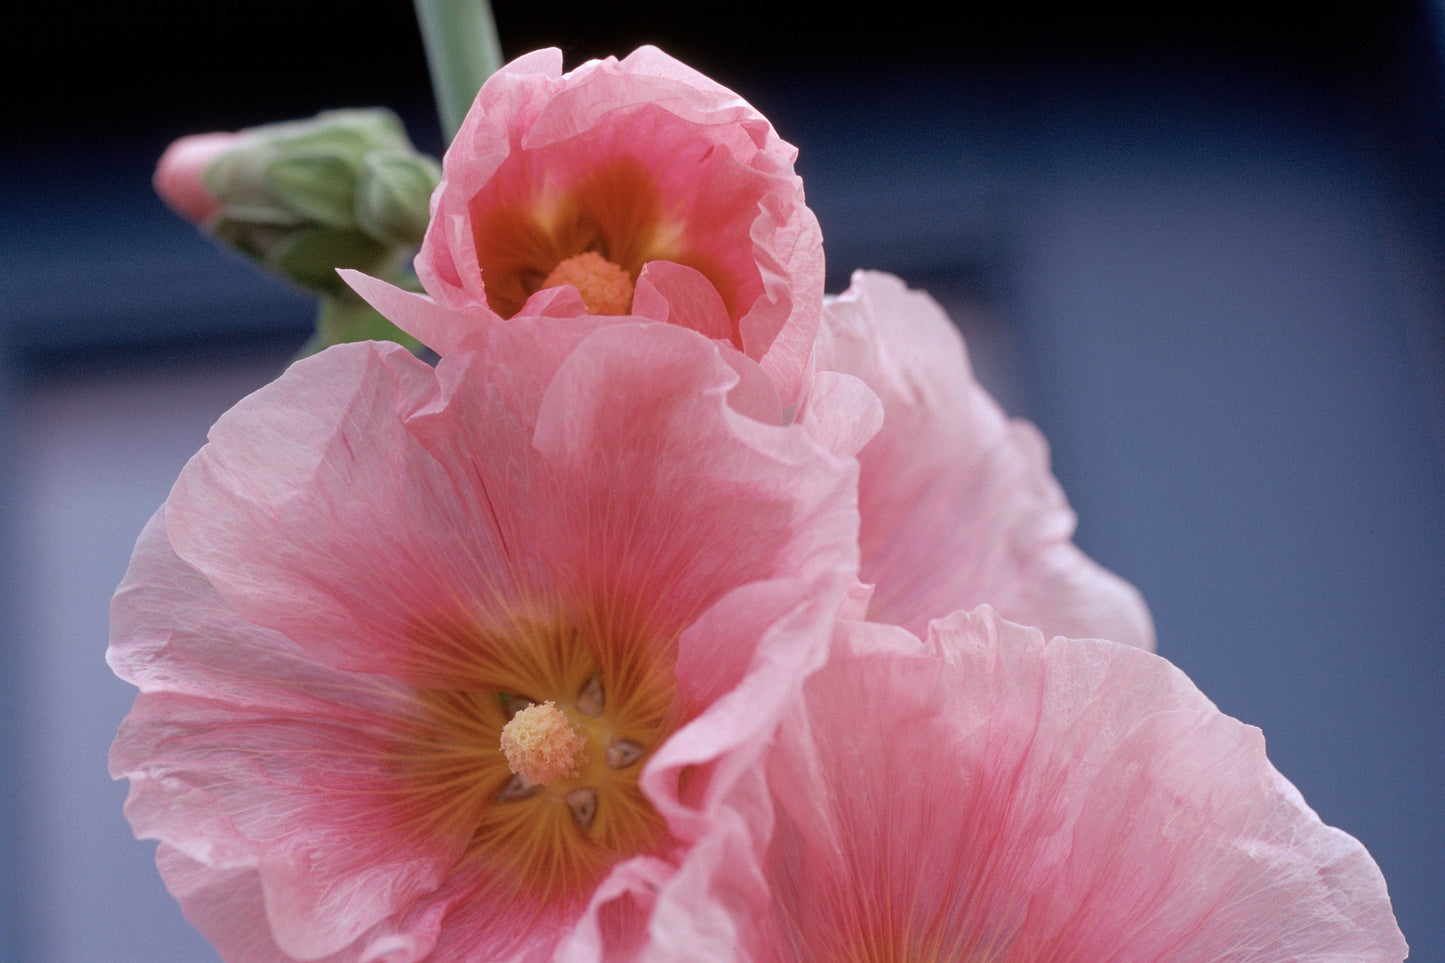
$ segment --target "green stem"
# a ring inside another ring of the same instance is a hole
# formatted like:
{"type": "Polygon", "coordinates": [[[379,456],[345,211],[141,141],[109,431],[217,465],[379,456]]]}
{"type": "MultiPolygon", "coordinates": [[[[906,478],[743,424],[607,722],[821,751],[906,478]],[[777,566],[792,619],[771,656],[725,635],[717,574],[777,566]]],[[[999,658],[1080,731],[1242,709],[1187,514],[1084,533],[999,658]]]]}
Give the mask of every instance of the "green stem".
{"type": "Polygon", "coordinates": [[[502,66],[502,56],[494,20],[487,0],[413,0],[428,61],[430,75],[444,136],[448,143],[454,137],[484,80],[502,66]]]}

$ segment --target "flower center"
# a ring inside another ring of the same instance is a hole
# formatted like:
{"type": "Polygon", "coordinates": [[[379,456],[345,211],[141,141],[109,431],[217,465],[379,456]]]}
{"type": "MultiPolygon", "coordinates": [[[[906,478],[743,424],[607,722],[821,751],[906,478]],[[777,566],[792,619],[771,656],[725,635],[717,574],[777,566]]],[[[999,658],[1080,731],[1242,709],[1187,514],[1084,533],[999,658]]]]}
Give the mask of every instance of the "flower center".
{"type": "Polygon", "coordinates": [[[627,271],[593,251],[585,251],[561,261],[547,276],[540,287],[545,288],[563,285],[572,285],[577,289],[591,315],[624,315],[630,312],[634,286],[627,271]]]}
{"type": "Polygon", "coordinates": [[[454,623],[432,628],[417,639],[418,649],[445,664],[458,687],[416,690],[417,712],[402,749],[406,760],[399,772],[411,820],[430,836],[467,839],[467,861],[496,888],[527,895],[539,905],[558,899],[579,899],[621,858],[663,851],[672,844],[666,826],[636,782],[647,756],[676,728],[672,649],[611,608],[604,615],[520,617],[493,629],[454,623]]]}
{"type": "Polygon", "coordinates": [[[545,785],[562,775],[577,775],[577,760],[585,745],[584,737],[571,724],[564,713],[550,701],[540,705],[528,706],[517,713],[501,730],[500,745],[512,772],[538,785],[545,785]]]}
{"type": "Polygon", "coordinates": [[[520,155],[469,202],[476,252],[489,305],[504,318],[513,317],[536,291],[559,284],[575,284],[592,314],[629,314],[633,284],[647,261],[669,260],[695,267],[716,281],[723,275],[683,247],[681,221],[666,215],[656,178],[640,161],[625,156],[608,160],[582,178],[559,188],[532,172],[529,164],[520,155]],[[618,272],[626,278],[625,289],[617,280],[618,272]]]}

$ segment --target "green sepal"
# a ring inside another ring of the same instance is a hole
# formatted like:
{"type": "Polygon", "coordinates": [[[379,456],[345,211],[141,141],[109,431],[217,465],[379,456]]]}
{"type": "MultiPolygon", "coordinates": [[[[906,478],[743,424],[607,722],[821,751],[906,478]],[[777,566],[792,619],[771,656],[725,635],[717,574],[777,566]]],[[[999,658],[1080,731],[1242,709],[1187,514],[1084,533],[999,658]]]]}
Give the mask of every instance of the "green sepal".
{"type": "Polygon", "coordinates": [[[349,289],[336,273],[338,268],[352,268],[374,276],[386,273],[393,265],[395,254],[393,250],[353,228],[317,227],[307,230],[291,233],[267,253],[263,263],[302,287],[322,293],[334,293],[349,289]]]}
{"type": "Polygon", "coordinates": [[[333,345],[370,340],[395,342],[414,352],[420,351],[421,345],[417,340],[393,324],[353,292],[348,290],[334,294],[323,294],[318,300],[318,313],[316,331],[299,352],[298,357],[308,356],[333,345]]]}
{"type": "Polygon", "coordinates": [[[414,153],[376,151],[363,158],[355,187],[355,217],[360,229],[381,242],[396,245],[420,245],[429,222],[430,199],[440,180],[440,166],[430,157],[414,153]]]}
{"type": "Polygon", "coordinates": [[[280,155],[266,167],[265,176],[281,204],[304,220],[329,226],[351,227],[355,225],[355,202],[357,187],[357,167],[364,159],[347,157],[338,152],[318,152],[312,153],[289,153],[280,155]]]}

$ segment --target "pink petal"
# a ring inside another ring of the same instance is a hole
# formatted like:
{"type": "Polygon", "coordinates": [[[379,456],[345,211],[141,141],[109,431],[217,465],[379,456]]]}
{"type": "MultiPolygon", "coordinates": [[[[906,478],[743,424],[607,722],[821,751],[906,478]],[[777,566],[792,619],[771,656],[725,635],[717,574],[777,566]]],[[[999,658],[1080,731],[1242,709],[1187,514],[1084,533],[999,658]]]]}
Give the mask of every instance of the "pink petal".
{"type": "MultiPolygon", "coordinates": [[[[727,398],[738,379],[716,346],[680,329],[649,324],[601,328],[568,358],[538,412],[534,446],[554,467],[566,473],[574,490],[590,493],[582,507],[550,515],[561,527],[555,542],[557,554],[606,572],[613,586],[636,586],[635,593],[650,599],[663,624],[687,624],[724,589],[743,583],[744,573],[797,576],[813,570],[825,551],[837,566],[850,563],[851,553],[837,550],[855,523],[848,499],[854,485],[854,468],[844,460],[824,457],[805,432],[781,426],[782,411],[775,412],[773,426],[735,415],[727,398]],[[634,512],[636,520],[620,539],[597,519],[634,512]],[[747,450],[722,459],[718,453],[742,442],[747,450]],[[726,544],[726,552],[708,552],[708,548],[726,544]],[[594,400],[605,392],[605,406],[594,400]]],[[[564,563],[559,556],[549,563],[557,571],[564,563]]]]}
{"type": "Polygon", "coordinates": [[[722,299],[710,282],[699,272],[687,266],[665,261],[655,261],[644,266],[634,294],[633,311],[637,316],[690,328],[708,337],[731,342],[733,337],[732,324],[722,299]]]}
{"type": "Polygon", "coordinates": [[[316,664],[289,640],[245,621],[228,609],[209,585],[171,553],[159,513],[142,534],[131,569],[116,596],[111,665],[146,689],[123,724],[111,752],[112,774],[132,780],[125,810],[139,836],[166,839],[173,851],[220,869],[250,868],[267,907],[273,938],[295,956],[325,955],[340,950],[378,923],[437,886],[466,840],[412,839],[398,847],[393,812],[385,808],[386,778],[374,766],[392,749],[389,740],[407,703],[406,695],[386,679],[351,677],[316,664]]]}
{"type": "Polygon", "coordinates": [[[167,529],[178,556],[205,575],[229,606],[249,621],[289,636],[315,655],[346,669],[382,669],[397,640],[409,637],[413,615],[439,603],[438,594],[478,553],[500,553],[495,542],[462,547],[451,534],[459,523],[447,475],[408,434],[401,415],[422,405],[436,391],[433,370],[398,347],[363,343],[299,362],[281,379],[239,404],[219,420],[210,433],[211,442],[184,470],[167,503],[167,529]]]}
{"type": "Polygon", "coordinates": [[[850,375],[823,370],[814,377],[798,421],[826,448],[839,454],[856,455],[879,431],[884,421],[883,407],[877,396],[860,380],[850,375]]]}
{"type": "Polygon", "coordinates": [[[873,653],[866,635],[806,682],[803,702],[787,721],[767,770],[778,825],[772,831],[753,796],[743,797],[754,827],[732,843],[762,855],[769,890],[759,891],[743,855],[697,887],[704,896],[754,908],[740,919],[748,959],[777,960],[845,958],[868,938],[905,955],[925,949],[951,959],[1097,961],[1400,961],[1406,953],[1379,870],[1359,842],[1323,824],[1265,758],[1259,732],[1221,714],[1172,665],[1138,649],[1101,641],[1044,640],[1037,631],[1005,622],[986,607],[935,624],[928,649],[911,654],[891,642],[873,653]]]}
{"type": "MultiPolygon", "coordinates": [[[[290,958],[273,940],[268,924],[265,902],[257,872],[247,869],[217,869],[190,859],[163,843],[157,851],[157,864],[167,886],[181,904],[189,921],[202,931],[228,963],[271,963],[290,958]]],[[[312,963],[415,963],[428,957],[435,940],[441,913],[433,912],[426,925],[416,926],[412,932],[401,933],[382,923],[346,949],[320,957],[311,957],[312,963]]]]}
{"type": "Polygon", "coordinates": [[[856,375],[879,395],[884,411],[882,428],[861,451],[862,579],[876,586],[870,618],[896,622],[922,634],[931,619],[988,602],[1008,618],[1072,637],[1100,637],[1152,649],[1154,629],[1145,604],[1132,586],[1095,564],[1070,542],[1076,520],[1049,468],[1046,444],[1030,424],[1009,420],[972,376],[962,338],[939,306],[924,293],[909,290],[896,277],[858,271],[849,290],[826,306],[816,354],[817,369],[856,375]]]}

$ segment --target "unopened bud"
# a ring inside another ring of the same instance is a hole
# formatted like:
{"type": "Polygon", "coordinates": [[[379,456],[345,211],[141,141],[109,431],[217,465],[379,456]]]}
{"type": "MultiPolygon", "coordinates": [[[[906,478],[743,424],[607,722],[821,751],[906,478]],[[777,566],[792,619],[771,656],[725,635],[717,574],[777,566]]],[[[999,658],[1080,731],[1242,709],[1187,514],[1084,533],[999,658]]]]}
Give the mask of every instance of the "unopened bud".
{"type": "Polygon", "coordinates": [[[203,135],[178,141],[163,157],[155,177],[157,190],[170,206],[224,242],[303,287],[325,293],[344,290],[335,270],[344,266],[377,275],[387,274],[410,257],[425,231],[430,193],[441,175],[435,162],[412,147],[399,120],[387,110],[330,110],[310,119],[249,128],[234,134],[203,135]]]}
{"type": "Polygon", "coordinates": [[[365,155],[358,175],[355,210],[358,226],[371,237],[392,245],[420,245],[429,221],[429,200],[440,179],[440,168],[434,159],[414,152],[377,152],[365,155]]]}

